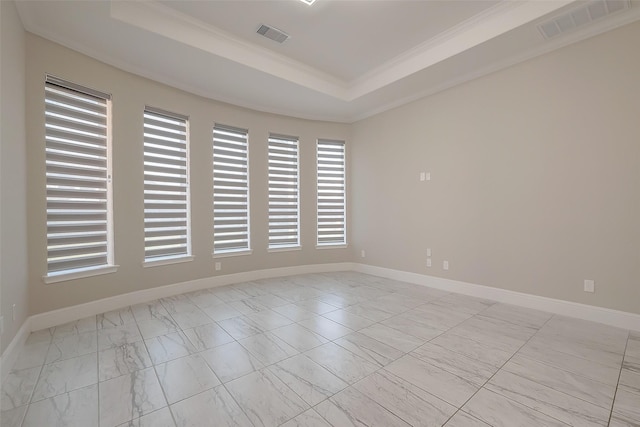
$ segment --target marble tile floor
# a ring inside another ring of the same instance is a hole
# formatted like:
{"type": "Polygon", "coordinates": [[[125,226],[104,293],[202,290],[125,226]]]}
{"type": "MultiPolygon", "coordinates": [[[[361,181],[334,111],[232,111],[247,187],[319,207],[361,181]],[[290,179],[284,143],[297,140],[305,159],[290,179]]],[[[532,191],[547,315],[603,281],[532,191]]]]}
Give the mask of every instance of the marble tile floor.
{"type": "Polygon", "coordinates": [[[0,426],[5,427],[45,427],[330,426],[443,426],[450,427],[587,426],[640,427],[640,333],[353,272],[338,272],[262,280],[184,294],[94,316],[31,334],[14,368],[2,386],[0,426]]]}

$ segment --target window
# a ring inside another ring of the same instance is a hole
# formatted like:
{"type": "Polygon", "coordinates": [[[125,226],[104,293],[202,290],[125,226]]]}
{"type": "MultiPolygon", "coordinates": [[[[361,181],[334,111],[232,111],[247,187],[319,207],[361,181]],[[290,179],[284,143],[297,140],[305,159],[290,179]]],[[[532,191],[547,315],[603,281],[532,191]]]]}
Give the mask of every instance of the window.
{"type": "Polygon", "coordinates": [[[268,233],[269,249],[276,249],[295,248],[300,246],[299,227],[299,179],[298,156],[298,138],[272,134],[268,138],[268,201],[269,223],[268,233]]]}
{"type": "Polygon", "coordinates": [[[190,237],[188,134],[188,117],[149,107],[146,107],[144,113],[144,221],[145,263],[161,263],[191,256],[190,237]]]}
{"type": "Polygon", "coordinates": [[[101,274],[97,271],[113,267],[113,259],[110,139],[110,95],[80,86],[48,75],[45,82],[45,140],[46,164],[47,275],[45,279],[46,283],[86,275],[101,274]]]}
{"type": "Polygon", "coordinates": [[[346,209],[345,196],[346,186],[345,163],[345,141],[335,141],[318,139],[317,144],[317,246],[346,245],[346,209]]]}
{"type": "Polygon", "coordinates": [[[213,180],[214,198],[214,255],[236,255],[250,251],[248,161],[248,134],[247,130],[216,124],[213,130],[213,168],[214,176],[213,180]]]}

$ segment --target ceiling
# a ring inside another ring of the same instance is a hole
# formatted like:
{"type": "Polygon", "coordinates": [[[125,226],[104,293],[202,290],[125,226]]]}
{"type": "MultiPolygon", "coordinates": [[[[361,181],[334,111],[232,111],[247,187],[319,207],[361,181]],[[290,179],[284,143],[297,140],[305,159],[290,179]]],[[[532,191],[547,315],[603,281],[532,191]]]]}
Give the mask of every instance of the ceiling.
{"type": "Polygon", "coordinates": [[[310,6],[298,0],[162,1],[56,1],[18,0],[17,7],[26,30],[120,68],[202,96],[254,109],[309,119],[351,122],[403,104],[600,33],[640,19],[640,0],[600,0],[596,3],[570,0],[526,0],[510,1],[488,0],[318,0],[310,6]],[[547,40],[537,26],[569,12],[592,5],[612,12],[547,40]],[[289,33],[290,39],[280,44],[259,35],[255,32],[262,23],[289,33]]]}

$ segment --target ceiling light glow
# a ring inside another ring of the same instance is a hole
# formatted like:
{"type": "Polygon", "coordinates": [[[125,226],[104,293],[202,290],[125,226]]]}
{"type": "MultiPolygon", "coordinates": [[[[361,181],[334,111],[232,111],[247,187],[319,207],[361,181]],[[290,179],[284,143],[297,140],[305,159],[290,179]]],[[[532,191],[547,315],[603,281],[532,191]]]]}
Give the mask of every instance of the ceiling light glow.
{"type": "Polygon", "coordinates": [[[308,5],[312,5],[316,0],[299,0],[302,1],[304,3],[308,5]]]}

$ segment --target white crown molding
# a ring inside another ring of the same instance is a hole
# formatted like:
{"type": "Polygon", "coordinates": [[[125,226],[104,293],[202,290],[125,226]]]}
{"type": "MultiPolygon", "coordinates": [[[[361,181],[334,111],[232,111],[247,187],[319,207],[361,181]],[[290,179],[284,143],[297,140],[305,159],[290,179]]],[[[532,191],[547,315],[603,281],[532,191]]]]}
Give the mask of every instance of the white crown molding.
{"type": "MultiPolygon", "coordinates": [[[[22,22],[25,30],[35,35],[54,42],[94,59],[119,69],[192,94],[219,102],[229,104],[236,107],[245,108],[249,110],[309,120],[348,123],[350,118],[336,115],[329,116],[316,114],[311,115],[302,113],[299,110],[262,105],[221,94],[210,90],[207,94],[203,96],[203,88],[189,84],[182,80],[168,77],[152,69],[140,67],[122,59],[105,53],[76,40],[62,36],[58,33],[51,32],[34,25],[29,18],[22,22]]],[[[18,6],[24,2],[17,2],[18,6]]],[[[25,16],[31,16],[28,12],[25,16]]]]}
{"type": "Polygon", "coordinates": [[[574,31],[556,39],[549,40],[543,44],[503,60],[453,79],[448,80],[429,89],[417,92],[411,95],[351,117],[348,123],[353,123],[435,94],[459,85],[499,71],[570,45],[604,33],[634,22],[640,20],[640,7],[636,7],[619,14],[613,15],[609,18],[602,21],[591,24],[585,28],[574,31]]]}
{"type": "Polygon", "coordinates": [[[483,43],[489,40],[566,6],[576,0],[559,0],[557,1],[532,1],[502,2],[480,14],[446,31],[397,57],[357,79],[352,84],[349,90],[349,100],[358,98],[447,59],[483,43]]]}
{"type": "Polygon", "coordinates": [[[565,6],[577,0],[540,1],[502,2],[423,43],[415,47],[349,83],[295,60],[238,38],[213,26],[170,8],[152,1],[128,2],[111,1],[111,17],[132,25],[267,73],[344,101],[352,101],[471,48],[565,6]]]}
{"type": "MultiPolygon", "coordinates": [[[[61,36],[59,33],[45,30],[35,22],[28,1],[15,1],[19,15],[26,30],[37,35],[123,70],[191,93],[250,110],[311,120],[353,123],[470,81],[571,44],[636,21],[640,19],[640,7],[632,7],[622,13],[614,14],[599,22],[595,22],[583,28],[548,41],[532,49],[456,78],[450,79],[426,90],[418,91],[389,103],[353,113],[329,115],[301,113],[298,109],[258,104],[254,101],[240,99],[213,91],[209,88],[205,94],[202,88],[180,79],[168,77],[155,70],[137,66],[133,64],[86,45],[80,41],[61,36]]],[[[365,81],[360,79],[374,80],[394,71],[404,69],[405,75],[410,68],[410,63],[414,57],[424,55],[466,32],[471,31],[488,18],[502,16],[514,8],[519,9],[519,3],[557,3],[534,1],[525,2],[502,2],[495,6],[411,50],[406,52],[351,83],[350,87],[344,82],[344,97],[349,98],[348,91],[353,91],[359,85],[364,85],[365,81]]],[[[179,13],[167,7],[148,2],[111,2],[112,7],[143,5],[138,12],[151,9],[158,10],[172,18],[179,13]]],[[[291,66],[291,59],[243,41],[236,42],[261,50],[261,54],[271,55],[272,59],[285,58],[291,66]]],[[[224,39],[231,36],[196,20],[200,26],[206,25],[202,31],[207,34],[211,32],[224,39]]],[[[310,67],[294,61],[291,72],[308,71],[310,67]]],[[[182,16],[186,20],[183,25],[191,18],[182,16]]],[[[571,2],[564,1],[563,6],[571,2]]]]}
{"type": "Polygon", "coordinates": [[[347,86],[345,82],[327,73],[322,72],[305,64],[238,38],[228,33],[161,4],[151,1],[129,2],[111,1],[111,17],[134,26],[150,31],[202,50],[306,87],[336,98],[345,100],[347,86]]]}

